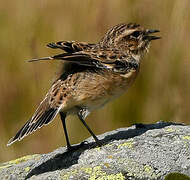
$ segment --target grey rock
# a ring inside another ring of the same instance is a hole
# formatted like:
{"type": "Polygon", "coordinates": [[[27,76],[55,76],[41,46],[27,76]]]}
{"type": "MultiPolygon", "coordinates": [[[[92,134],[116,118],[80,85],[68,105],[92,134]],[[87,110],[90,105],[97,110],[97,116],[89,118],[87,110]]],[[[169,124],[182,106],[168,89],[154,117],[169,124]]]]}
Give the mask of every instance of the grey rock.
{"type": "Polygon", "coordinates": [[[138,124],[128,128],[121,128],[98,136],[101,141],[104,145],[97,148],[92,138],[87,139],[85,144],[77,150],[68,152],[65,147],[61,147],[50,153],[46,154],[39,154],[26,156],[15,160],[0,164],[0,179],[7,179],[14,180],[19,179],[44,180],[49,179],[54,180],[69,179],[73,180],[78,179],[89,179],[93,180],[97,179],[101,180],[120,179],[132,179],[136,180],[153,179],[163,179],[169,172],[178,172],[190,176],[190,126],[181,124],[162,122],[157,122],[159,123],[146,125],[138,124]]]}

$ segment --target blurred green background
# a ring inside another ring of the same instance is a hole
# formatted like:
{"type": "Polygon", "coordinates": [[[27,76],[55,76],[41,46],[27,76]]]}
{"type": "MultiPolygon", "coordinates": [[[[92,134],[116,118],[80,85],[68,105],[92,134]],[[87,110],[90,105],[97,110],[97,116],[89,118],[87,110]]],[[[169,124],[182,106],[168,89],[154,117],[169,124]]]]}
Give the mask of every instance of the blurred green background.
{"type": "MultiPolygon", "coordinates": [[[[0,93],[0,162],[6,161],[27,154],[44,153],[49,152],[61,146],[66,145],[61,122],[58,117],[49,125],[9,147],[6,146],[7,142],[30,117],[48,90],[53,80],[56,70],[60,64],[47,62],[33,63],[27,63],[25,60],[36,57],[48,56],[60,51],[55,51],[45,47],[46,43],[62,40],[72,40],[92,42],[97,42],[111,26],[124,22],[136,22],[147,28],[160,29],[162,38],[163,39],[153,42],[149,53],[144,58],[140,73],[136,81],[126,94],[107,105],[103,108],[94,112],[85,120],[97,135],[120,127],[126,127],[138,122],[147,123],[153,123],[162,120],[166,121],[181,122],[189,124],[190,110],[190,34],[190,0],[166,0],[162,1],[142,0],[87,0],[83,1],[75,0],[55,0],[51,1],[44,0],[32,1],[20,0],[18,1],[0,1],[0,80],[1,84],[0,93]]],[[[77,118],[69,116],[67,122],[70,139],[72,143],[79,143],[89,136],[88,132],[82,125],[77,118]]]]}

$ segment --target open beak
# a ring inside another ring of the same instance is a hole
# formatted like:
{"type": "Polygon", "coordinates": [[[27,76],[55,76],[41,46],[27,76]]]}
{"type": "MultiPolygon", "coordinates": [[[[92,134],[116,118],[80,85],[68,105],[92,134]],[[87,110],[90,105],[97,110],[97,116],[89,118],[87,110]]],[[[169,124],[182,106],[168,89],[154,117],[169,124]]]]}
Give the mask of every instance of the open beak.
{"type": "Polygon", "coordinates": [[[152,40],[161,39],[161,37],[157,36],[149,35],[154,33],[161,32],[158,30],[147,29],[145,33],[144,39],[146,39],[150,41],[152,40]]]}

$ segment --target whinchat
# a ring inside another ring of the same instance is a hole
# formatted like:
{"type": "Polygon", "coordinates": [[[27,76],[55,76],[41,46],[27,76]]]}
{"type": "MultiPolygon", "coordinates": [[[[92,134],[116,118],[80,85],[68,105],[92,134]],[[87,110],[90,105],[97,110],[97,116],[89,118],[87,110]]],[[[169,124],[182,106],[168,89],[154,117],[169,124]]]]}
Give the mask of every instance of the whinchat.
{"type": "Polygon", "coordinates": [[[72,149],[67,132],[65,120],[66,116],[70,114],[77,114],[80,120],[95,140],[98,145],[101,145],[100,141],[88,126],[85,121],[85,119],[89,113],[96,109],[101,107],[122,94],[129,88],[134,81],[139,71],[143,56],[148,51],[151,40],[161,39],[158,37],[151,34],[155,33],[160,31],[154,30],[146,29],[137,24],[130,23],[128,24],[119,24],[109,29],[103,38],[97,44],[72,41],[61,41],[54,43],[49,43],[47,46],[54,49],[60,49],[64,51],[63,53],[49,57],[29,60],[32,61],[48,60],[52,61],[59,60],[63,62],[63,70],[60,76],[52,85],[49,91],[37,109],[34,114],[8,143],[9,146],[16,141],[20,141],[25,137],[43,126],[49,124],[56,116],[59,112],[60,115],[65,135],[68,150],[72,149]]]}

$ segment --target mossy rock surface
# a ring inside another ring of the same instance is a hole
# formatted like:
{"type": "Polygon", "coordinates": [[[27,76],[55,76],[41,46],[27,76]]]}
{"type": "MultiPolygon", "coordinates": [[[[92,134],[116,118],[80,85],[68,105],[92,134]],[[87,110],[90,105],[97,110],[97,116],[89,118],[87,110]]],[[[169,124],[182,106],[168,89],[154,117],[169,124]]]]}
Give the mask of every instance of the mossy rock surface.
{"type": "Polygon", "coordinates": [[[92,138],[87,139],[85,144],[79,149],[75,151],[67,152],[65,147],[61,147],[50,153],[46,154],[29,155],[15,160],[0,164],[0,179],[38,179],[42,180],[49,179],[56,179],[60,180],[67,179],[75,180],[80,179],[100,180],[129,179],[139,180],[152,179],[164,179],[167,174],[174,172],[181,173],[190,176],[190,126],[178,124],[162,122],[146,125],[138,125],[127,128],[121,128],[98,136],[104,145],[101,147],[96,147],[92,138]]]}

